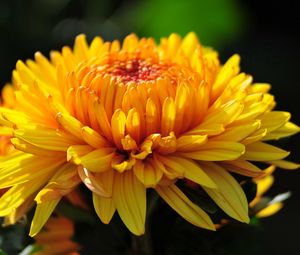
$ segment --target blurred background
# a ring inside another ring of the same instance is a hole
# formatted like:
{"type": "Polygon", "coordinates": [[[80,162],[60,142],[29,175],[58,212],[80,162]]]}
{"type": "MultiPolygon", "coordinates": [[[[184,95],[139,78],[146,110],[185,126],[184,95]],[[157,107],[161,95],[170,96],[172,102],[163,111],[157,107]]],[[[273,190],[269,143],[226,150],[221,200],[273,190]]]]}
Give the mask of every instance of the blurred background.
{"type": "MultiPolygon", "coordinates": [[[[25,59],[33,57],[34,52],[38,50],[47,55],[51,49],[60,49],[64,44],[72,45],[74,37],[80,33],[85,33],[90,39],[96,35],[100,35],[107,40],[122,38],[130,32],[134,32],[141,36],[154,36],[157,40],[162,36],[166,36],[173,32],[184,35],[190,31],[195,31],[204,45],[210,45],[220,52],[220,56],[223,62],[234,53],[239,53],[242,58],[242,70],[253,75],[256,82],[268,82],[272,84],[272,92],[276,97],[279,109],[288,111],[292,113],[294,122],[300,124],[299,111],[299,62],[300,56],[299,41],[299,15],[296,1],[286,0],[283,5],[280,1],[272,1],[234,0],[181,0],[113,0],[109,1],[92,0],[0,0],[0,85],[10,81],[11,73],[18,59],[25,59]]],[[[300,211],[300,171],[285,172],[278,170],[276,174],[276,182],[270,191],[271,195],[291,190],[293,195],[286,203],[284,209],[274,216],[267,218],[262,221],[263,230],[259,239],[263,244],[264,254],[296,254],[298,249],[300,222],[298,218],[300,211]]],[[[291,159],[300,162],[300,135],[281,142],[281,146],[293,151],[291,159]]]]}

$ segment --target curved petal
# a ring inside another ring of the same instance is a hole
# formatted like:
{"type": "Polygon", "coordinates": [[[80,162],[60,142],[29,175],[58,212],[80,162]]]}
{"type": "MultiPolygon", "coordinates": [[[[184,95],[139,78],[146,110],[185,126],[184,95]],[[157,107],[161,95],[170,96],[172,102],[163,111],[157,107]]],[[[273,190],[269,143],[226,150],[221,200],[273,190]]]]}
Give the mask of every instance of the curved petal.
{"type": "Polygon", "coordinates": [[[255,142],[257,143],[250,144],[246,146],[246,151],[244,155],[242,155],[242,158],[247,160],[254,161],[267,161],[283,159],[289,155],[289,152],[286,151],[271,145],[261,142],[255,142]]]}
{"type": "Polygon", "coordinates": [[[243,160],[237,159],[239,160],[230,161],[226,161],[219,163],[219,164],[227,170],[231,172],[237,173],[241,175],[252,177],[257,177],[262,175],[263,173],[264,175],[264,171],[263,171],[251,163],[245,160],[243,160]]]}
{"type": "Polygon", "coordinates": [[[91,151],[91,147],[87,145],[78,145],[76,146],[71,146],[68,150],[68,160],[72,159],[73,162],[78,165],[80,164],[82,165],[90,171],[93,172],[103,172],[108,170],[111,169],[112,160],[115,155],[114,148],[105,147],[100,149],[94,150],[91,151]]]}
{"type": "Polygon", "coordinates": [[[59,199],[56,199],[41,203],[37,205],[33,219],[31,223],[30,231],[29,235],[32,237],[36,235],[41,229],[47,221],[50,216],[59,202],[61,198],[57,198],[59,199]]]}
{"type": "Polygon", "coordinates": [[[218,165],[214,163],[208,162],[204,162],[200,164],[202,168],[207,174],[216,184],[218,188],[216,189],[212,189],[205,187],[203,187],[210,197],[216,202],[219,207],[231,217],[240,221],[248,223],[249,222],[248,209],[248,202],[243,190],[237,181],[224,169],[218,165]]]}
{"type": "Polygon", "coordinates": [[[204,145],[197,151],[181,153],[180,154],[187,158],[196,159],[194,160],[212,161],[216,161],[233,160],[238,158],[245,152],[245,148],[243,144],[235,142],[219,141],[209,141],[204,145]]]}
{"type": "Polygon", "coordinates": [[[271,164],[283,169],[294,170],[298,169],[300,166],[300,164],[295,163],[285,160],[274,160],[272,161],[268,161],[265,163],[271,164]]]}
{"type": "Polygon", "coordinates": [[[174,184],[169,186],[156,186],[156,190],[163,199],[180,215],[189,222],[196,226],[211,230],[215,230],[214,225],[209,216],[200,208],[190,201],[178,187],[174,184]]]}
{"type": "Polygon", "coordinates": [[[112,192],[107,189],[106,188],[102,179],[99,175],[102,173],[93,173],[91,172],[87,169],[81,166],[79,166],[78,169],[78,174],[82,181],[87,187],[89,189],[94,193],[98,194],[99,196],[106,197],[110,197],[112,196],[112,192]]]}
{"type": "Polygon", "coordinates": [[[171,170],[175,172],[180,173],[185,177],[201,185],[206,186],[210,188],[216,188],[216,185],[211,179],[201,168],[195,161],[188,159],[183,158],[179,156],[179,157],[173,156],[167,156],[165,157],[159,156],[160,161],[167,167],[171,169],[171,170]]]}
{"type": "Polygon", "coordinates": [[[295,134],[299,132],[300,131],[300,127],[291,122],[287,122],[285,125],[267,134],[263,139],[264,140],[277,140],[281,138],[287,137],[295,134]]]}
{"type": "Polygon", "coordinates": [[[199,147],[204,144],[207,140],[207,135],[186,135],[179,137],[177,140],[177,151],[186,152],[199,150],[199,147]]]}
{"type": "Polygon", "coordinates": [[[214,141],[225,141],[238,142],[246,138],[250,135],[260,127],[260,121],[256,120],[253,120],[243,125],[239,125],[228,128],[226,131],[219,135],[213,138],[214,141]]]}
{"type": "Polygon", "coordinates": [[[100,196],[95,193],[93,193],[93,204],[96,212],[101,221],[105,224],[109,224],[114,214],[116,209],[114,203],[113,199],[111,198],[104,197],[100,196]]]}
{"type": "Polygon", "coordinates": [[[146,189],[142,183],[137,179],[132,171],[127,171],[121,174],[115,174],[114,186],[113,193],[113,197],[115,205],[122,220],[127,227],[133,234],[138,235],[142,235],[145,231],[146,204],[146,189]]]}
{"type": "MultiPolygon", "coordinates": [[[[93,192],[93,202],[95,210],[97,214],[103,223],[108,224],[113,216],[116,209],[112,197],[106,197],[93,192]]],[[[105,172],[97,174],[98,179],[97,177],[98,182],[101,182],[101,184],[104,190],[111,196],[112,196],[114,181],[114,170],[110,170],[105,172]]]]}
{"type": "Polygon", "coordinates": [[[147,187],[154,187],[161,179],[163,175],[163,173],[160,168],[157,167],[156,168],[154,163],[151,164],[151,163],[150,159],[148,162],[144,162],[140,160],[137,160],[134,166],[133,170],[137,178],[147,187]]]}

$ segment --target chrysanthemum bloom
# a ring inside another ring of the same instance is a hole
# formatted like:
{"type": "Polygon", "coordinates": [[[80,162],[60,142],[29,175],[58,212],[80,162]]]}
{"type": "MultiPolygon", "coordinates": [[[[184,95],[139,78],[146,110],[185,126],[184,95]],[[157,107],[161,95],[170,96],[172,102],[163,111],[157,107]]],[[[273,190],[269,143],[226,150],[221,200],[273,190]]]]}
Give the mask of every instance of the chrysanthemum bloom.
{"type": "Polygon", "coordinates": [[[297,168],[296,164],[282,160],[288,156],[288,152],[266,143],[266,141],[289,136],[299,131],[299,127],[289,122],[290,114],[286,112],[274,111],[274,97],[268,93],[270,86],[266,84],[252,84],[252,77],[240,72],[238,55],[233,55],[222,67],[214,50],[202,47],[193,32],[182,39],[174,34],[161,40],[160,45],[156,45],[153,39],[139,39],[134,35],[127,36],[122,45],[118,41],[104,42],[97,36],[89,46],[83,35],[77,36],[73,50],[65,46],[61,52],[51,52],[50,61],[39,52],[35,54],[35,60],[18,61],[13,76],[13,86],[16,98],[14,109],[1,108],[1,123],[12,130],[12,142],[19,152],[1,163],[0,188],[10,188],[0,200],[0,215],[6,215],[19,206],[29,197],[33,196],[37,205],[30,232],[32,236],[40,230],[60,200],[82,182],[92,191],[94,207],[102,222],[109,223],[116,209],[125,224],[132,233],[139,235],[144,234],[146,211],[146,188],[153,188],[176,211],[189,222],[200,227],[214,230],[214,225],[207,213],[192,202],[175,184],[178,179],[188,179],[200,185],[223,211],[233,218],[243,222],[249,222],[247,199],[239,183],[231,176],[230,172],[253,177],[261,174],[261,170],[255,165],[256,161],[287,168],[297,168]]]}
{"type": "Polygon", "coordinates": [[[34,237],[35,241],[33,247],[35,251],[29,254],[38,255],[79,255],[78,251],[80,247],[76,242],[72,241],[72,237],[74,236],[74,231],[75,231],[73,222],[67,218],[59,216],[61,217],[51,217],[46,224],[43,229],[39,234],[34,237]]]}

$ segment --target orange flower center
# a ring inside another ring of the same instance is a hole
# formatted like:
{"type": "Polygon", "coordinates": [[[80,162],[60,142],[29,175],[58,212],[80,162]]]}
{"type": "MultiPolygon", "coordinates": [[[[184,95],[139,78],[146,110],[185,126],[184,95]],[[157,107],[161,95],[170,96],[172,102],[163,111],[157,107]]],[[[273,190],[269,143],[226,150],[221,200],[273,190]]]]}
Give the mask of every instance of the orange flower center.
{"type": "Polygon", "coordinates": [[[157,79],[157,78],[161,76],[163,70],[166,70],[169,66],[165,64],[153,64],[151,60],[148,60],[135,58],[125,61],[115,61],[109,66],[105,72],[120,80],[120,81],[125,83],[130,82],[140,83],[144,81],[153,81],[157,79]]]}
{"type": "Polygon", "coordinates": [[[138,51],[130,54],[128,52],[125,56],[120,52],[109,55],[98,62],[93,63],[89,68],[85,67],[82,71],[87,75],[94,74],[92,76],[96,75],[98,76],[105,77],[109,76],[117,83],[124,83],[122,84],[133,83],[138,84],[150,82],[151,83],[156,81],[160,78],[163,79],[167,79],[170,83],[175,84],[181,79],[185,79],[185,80],[189,77],[193,77],[197,74],[188,66],[184,66],[172,61],[159,59],[158,56],[143,58],[138,51]]]}

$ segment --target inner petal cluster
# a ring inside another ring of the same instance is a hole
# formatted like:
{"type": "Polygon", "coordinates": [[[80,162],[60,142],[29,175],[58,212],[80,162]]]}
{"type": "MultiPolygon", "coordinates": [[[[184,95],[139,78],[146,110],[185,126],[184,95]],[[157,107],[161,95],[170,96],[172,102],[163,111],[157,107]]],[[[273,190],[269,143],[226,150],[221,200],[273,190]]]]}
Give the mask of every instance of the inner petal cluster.
{"type": "Polygon", "coordinates": [[[147,60],[145,59],[134,58],[126,61],[115,61],[108,65],[99,68],[99,70],[105,74],[109,74],[120,82],[125,83],[131,82],[136,83],[140,83],[150,81],[154,81],[163,75],[162,71],[167,69],[170,67],[165,64],[152,63],[152,60],[150,59],[147,60]]]}

